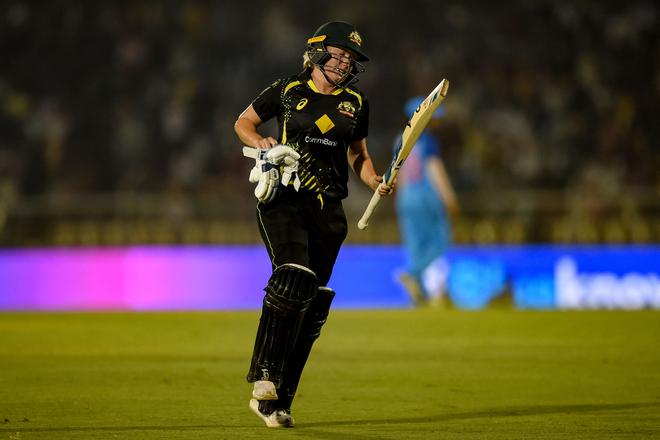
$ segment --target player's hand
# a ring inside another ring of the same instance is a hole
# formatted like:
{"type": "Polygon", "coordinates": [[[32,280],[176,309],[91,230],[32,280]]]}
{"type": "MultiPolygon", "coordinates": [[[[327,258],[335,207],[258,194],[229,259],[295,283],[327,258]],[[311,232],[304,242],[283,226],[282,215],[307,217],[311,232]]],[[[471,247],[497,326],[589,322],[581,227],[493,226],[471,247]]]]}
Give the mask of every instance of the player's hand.
{"type": "Polygon", "coordinates": [[[278,144],[277,140],[272,137],[268,136],[270,137],[266,137],[262,138],[256,142],[253,146],[256,148],[265,149],[270,148],[278,144]]]}
{"type": "Polygon", "coordinates": [[[371,188],[375,191],[378,191],[381,196],[386,196],[392,194],[394,190],[394,185],[388,185],[383,182],[383,177],[377,175],[372,178],[371,188]]]}
{"type": "Polygon", "coordinates": [[[381,196],[385,196],[393,194],[394,190],[394,186],[388,185],[384,184],[386,183],[381,183],[378,188],[378,191],[381,196]]]}

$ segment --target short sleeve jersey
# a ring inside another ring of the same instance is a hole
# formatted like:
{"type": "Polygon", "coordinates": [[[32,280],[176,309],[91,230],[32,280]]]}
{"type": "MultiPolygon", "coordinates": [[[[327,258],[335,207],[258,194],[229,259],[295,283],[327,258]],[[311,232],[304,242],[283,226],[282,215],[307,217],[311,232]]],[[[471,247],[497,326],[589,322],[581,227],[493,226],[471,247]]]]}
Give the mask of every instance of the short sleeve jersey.
{"type": "Polygon", "coordinates": [[[301,155],[299,162],[299,175],[301,182],[301,190],[310,191],[333,197],[344,198],[348,195],[348,171],[347,150],[351,141],[365,139],[368,133],[369,108],[367,100],[361,92],[352,87],[341,88],[329,95],[320,93],[311,79],[309,71],[305,71],[298,75],[276,81],[259,94],[251,104],[262,122],[276,116],[278,123],[278,143],[290,146],[301,155]]]}

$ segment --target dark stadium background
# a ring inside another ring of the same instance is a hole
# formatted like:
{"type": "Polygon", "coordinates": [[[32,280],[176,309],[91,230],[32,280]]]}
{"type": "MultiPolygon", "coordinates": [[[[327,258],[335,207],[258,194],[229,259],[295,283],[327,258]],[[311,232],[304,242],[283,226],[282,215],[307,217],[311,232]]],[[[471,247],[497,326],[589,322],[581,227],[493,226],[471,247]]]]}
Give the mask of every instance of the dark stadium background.
{"type": "MultiPolygon", "coordinates": [[[[657,243],[660,239],[660,170],[658,107],[660,102],[658,6],[650,1],[611,2],[517,1],[506,3],[412,1],[396,3],[339,1],[318,4],[321,12],[313,14],[307,2],[286,1],[279,3],[258,0],[251,2],[156,2],[6,1],[0,7],[0,104],[0,243],[3,247],[82,245],[256,243],[248,163],[232,130],[233,121],[255,95],[275,78],[298,72],[306,40],[321,22],[331,19],[351,21],[361,30],[371,61],[360,83],[373,104],[369,146],[381,171],[389,161],[392,141],[405,121],[402,105],[411,94],[425,94],[442,76],[452,80],[446,115],[439,129],[448,170],[459,195],[463,213],[454,226],[457,244],[528,243],[657,243]]],[[[358,233],[352,221],[348,243],[399,243],[392,203],[379,206],[378,218],[367,231],[358,233]]],[[[370,194],[355,183],[346,209],[350,219],[358,216],[370,194]]]]}
{"type": "MultiPolygon", "coordinates": [[[[372,59],[359,83],[371,101],[370,151],[380,171],[389,163],[393,141],[405,122],[403,103],[412,95],[425,94],[443,77],[451,80],[445,115],[435,130],[441,139],[445,163],[460,200],[461,215],[452,221],[457,253],[486,252],[499,246],[521,250],[525,262],[544,259],[534,249],[573,253],[586,245],[592,251],[576,264],[600,274],[657,276],[660,229],[660,125],[656,122],[660,104],[660,45],[657,4],[639,0],[628,2],[513,1],[505,5],[476,2],[331,2],[314,14],[306,2],[152,2],[6,1],[0,7],[0,218],[1,274],[11,280],[20,264],[27,282],[5,283],[5,291],[19,298],[38,279],[48,288],[50,273],[60,270],[62,288],[85,290],[70,283],[93,262],[139,246],[181,247],[261,246],[254,219],[255,200],[247,177],[251,165],[232,129],[237,115],[271,80],[299,72],[306,40],[322,22],[339,19],[353,22],[363,35],[365,50],[372,59]],[[35,265],[20,251],[38,249],[44,265],[35,265]],[[94,249],[107,257],[97,260],[75,250],[94,249]],[[77,262],[53,268],[54,255],[77,262]],[[606,256],[609,248],[619,255],[616,261],[606,256]],[[43,269],[44,277],[29,277],[43,269]]],[[[399,234],[392,202],[381,203],[369,228],[359,232],[355,225],[371,194],[352,177],[350,198],[344,202],[349,221],[348,252],[351,246],[382,246],[384,256],[399,248],[399,234]]],[[[381,291],[401,293],[388,274],[371,274],[373,294],[381,291]]],[[[109,289],[104,277],[117,278],[111,270],[97,281],[109,289]]],[[[506,272],[498,286],[511,290],[506,272]]],[[[532,287],[554,289],[545,281],[532,287]]],[[[542,269],[552,274],[554,261],[542,269]]],[[[399,256],[385,264],[400,265],[399,256]]],[[[498,271],[512,271],[506,262],[498,271]]],[[[478,269],[471,277],[484,278],[478,269]]]]}
{"type": "Polygon", "coordinates": [[[0,2],[0,439],[243,439],[282,438],[324,440],[349,439],[660,439],[660,144],[660,5],[652,0],[426,1],[163,1],[4,0],[0,2]],[[329,284],[337,293],[332,310],[306,366],[294,407],[295,429],[272,433],[247,409],[252,386],[245,381],[265,285],[272,271],[254,220],[255,199],[247,176],[253,163],[244,157],[232,127],[237,116],[271,80],[299,72],[306,41],[322,22],[346,20],[358,27],[371,60],[359,84],[371,101],[369,149],[380,171],[389,164],[394,138],[405,124],[404,103],[411,95],[426,95],[443,77],[452,81],[435,134],[441,138],[445,164],[458,195],[461,212],[453,221],[454,244],[449,251],[448,305],[416,308],[394,277],[404,261],[392,200],[382,200],[366,231],[357,230],[357,221],[372,194],[353,178],[345,205],[350,230],[329,284]]]}

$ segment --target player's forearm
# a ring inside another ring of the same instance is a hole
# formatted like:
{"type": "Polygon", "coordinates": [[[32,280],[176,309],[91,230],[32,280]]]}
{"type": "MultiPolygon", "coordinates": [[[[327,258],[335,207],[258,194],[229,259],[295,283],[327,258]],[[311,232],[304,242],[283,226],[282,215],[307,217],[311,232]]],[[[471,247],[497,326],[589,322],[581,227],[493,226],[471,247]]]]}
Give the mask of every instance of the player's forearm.
{"type": "Polygon", "coordinates": [[[253,147],[258,148],[258,143],[263,137],[257,132],[256,125],[246,118],[239,117],[235,123],[234,129],[236,133],[239,138],[245,145],[253,147]]]}
{"type": "Polygon", "coordinates": [[[373,190],[377,189],[379,182],[377,178],[378,176],[375,170],[372,160],[366,151],[355,152],[349,148],[348,159],[349,164],[359,178],[363,182],[373,190]]]}
{"type": "MultiPolygon", "coordinates": [[[[257,148],[269,148],[278,144],[277,140],[272,137],[263,137],[257,130],[258,124],[253,121],[249,116],[244,116],[245,113],[237,119],[234,125],[235,131],[239,138],[245,145],[257,148]]],[[[255,114],[252,118],[258,119],[255,114]]]]}
{"type": "Polygon", "coordinates": [[[368,158],[364,159],[360,168],[359,176],[362,181],[373,190],[377,189],[380,182],[379,177],[372,163],[371,158],[367,157],[368,158]]]}

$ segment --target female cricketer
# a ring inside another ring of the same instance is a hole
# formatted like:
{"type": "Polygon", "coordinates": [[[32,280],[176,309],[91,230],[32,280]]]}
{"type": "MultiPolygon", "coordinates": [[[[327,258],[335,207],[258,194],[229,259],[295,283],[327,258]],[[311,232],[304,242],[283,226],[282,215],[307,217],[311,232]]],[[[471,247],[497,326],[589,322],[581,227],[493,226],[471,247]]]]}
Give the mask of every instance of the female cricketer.
{"type": "Polygon", "coordinates": [[[348,23],[335,21],[323,24],[308,41],[303,57],[303,71],[296,75],[275,81],[255,98],[236,120],[235,131],[245,145],[244,154],[257,160],[250,174],[250,181],[257,184],[255,191],[258,201],[256,208],[258,226],[272,264],[273,272],[266,286],[263,305],[247,380],[254,384],[249,407],[270,427],[291,427],[294,423],[290,410],[308,355],[327,318],[334,293],[327,285],[340,248],[347,234],[347,223],[341,202],[348,194],[348,169],[349,165],[365,184],[382,195],[391,194],[393,187],[384,184],[375,170],[367,148],[369,109],[367,98],[354,85],[368,58],[363,51],[363,39],[354,26],[348,23]],[[257,127],[274,116],[279,124],[277,138],[260,136],[257,127]]]}

